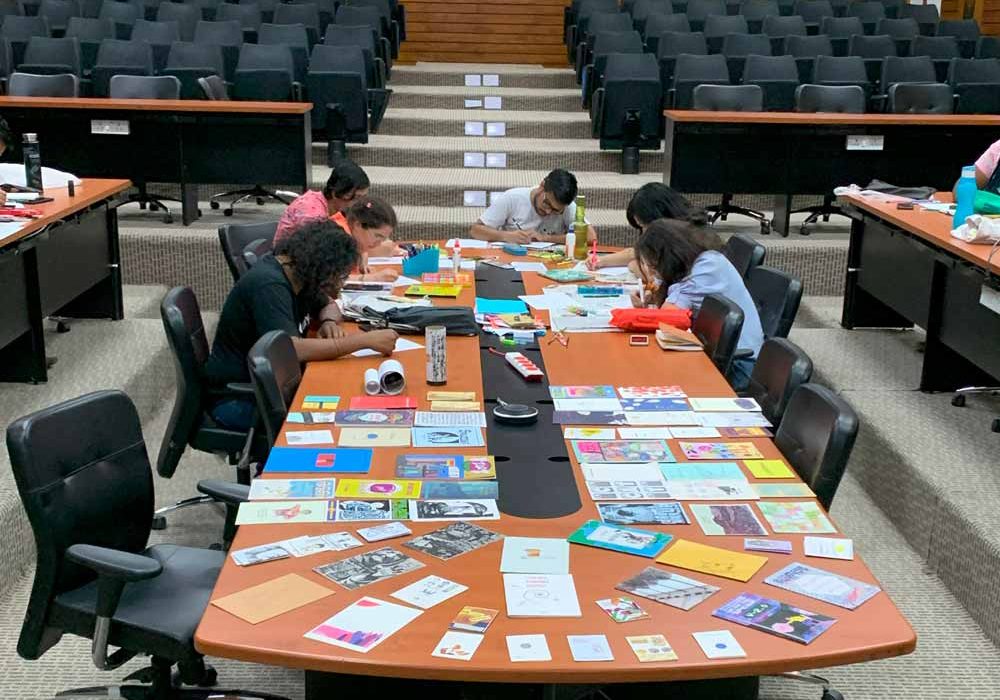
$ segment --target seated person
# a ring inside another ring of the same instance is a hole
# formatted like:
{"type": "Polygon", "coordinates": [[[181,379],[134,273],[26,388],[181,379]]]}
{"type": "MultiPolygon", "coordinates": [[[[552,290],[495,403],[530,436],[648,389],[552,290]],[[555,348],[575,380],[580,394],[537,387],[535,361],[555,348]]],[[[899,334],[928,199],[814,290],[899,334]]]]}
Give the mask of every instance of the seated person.
{"type": "MultiPolygon", "coordinates": [[[[475,239],[508,243],[521,244],[537,241],[564,243],[566,234],[575,220],[576,212],[577,181],[573,174],[559,168],[549,173],[537,188],[520,187],[508,190],[495,197],[488,208],[470,228],[469,235],[475,239]]],[[[597,237],[593,226],[588,226],[588,241],[597,237]]]]}
{"type": "Polygon", "coordinates": [[[393,282],[399,276],[399,272],[393,268],[383,267],[373,270],[368,267],[367,262],[368,254],[377,255],[381,253],[400,254],[391,238],[397,223],[396,213],[390,204],[379,198],[364,196],[354,200],[343,214],[346,225],[344,229],[356,241],[361,254],[357,275],[352,275],[352,279],[366,281],[393,282]],[[387,245],[391,250],[386,251],[387,245]]]}
{"type": "Polygon", "coordinates": [[[737,304],[744,311],[744,322],[737,346],[738,350],[751,350],[752,357],[734,359],[729,379],[734,389],[740,390],[746,387],[764,339],[757,308],[744,283],[743,278],[721,251],[723,244],[716,232],[709,228],[671,219],[660,219],[649,224],[636,242],[635,255],[644,285],[654,289],[643,301],[634,292],[632,301],[635,306],[672,304],[678,307],[690,309],[696,316],[706,294],[722,294],[737,304]]]}
{"type": "Polygon", "coordinates": [[[283,239],[291,234],[305,220],[331,218],[346,231],[348,227],[343,212],[355,199],[366,196],[370,186],[369,178],[362,168],[349,159],[343,159],[336,163],[322,191],[309,190],[291,202],[282,214],[273,241],[275,247],[283,239]]]}
{"type": "MultiPolygon", "coordinates": [[[[290,334],[299,362],[331,360],[364,348],[370,348],[384,355],[392,354],[398,335],[391,330],[346,334],[338,330],[332,315],[340,287],[359,260],[358,244],[352,236],[345,236],[335,223],[325,218],[306,221],[278,243],[273,255],[266,255],[245,274],[229,292],[220,315],[215,337],[205,371],[210,386],[221,391],[230,382],[248,382],[247,354],[254,343],[268,331],[280,330],[290,334]],[[320,322],[316,338],[305,338],[311,321],[320,322]]],[[[249,430],[253,421],[254,403],[252,398],[223,398],[208,408],[212,418],[222,426],[236,430],[249,430]]]]}
{"type": "MultiPolygon", "coordinates": [[[[686,221],[697,226],[704,226],[708,224],[708,216],[704,210],[692,204],[680,193],[663,183],[652,182],[644,185],[635,192],[628,205],[626,215],[629,224],[641,233],[652,222],[662,218],[686,221]]],[[[609,267],[627,266],[635,259],[634,248],[629,247],[618,252],[597,257],[596,263],[588,258],[587,267],[592,270],[609,267]]]]}
{"type": "Polygon", "coordinates": [[[1000,162],[1000,139],[991,145],[975,162],[977,188],[981,190],[985,188],[987,184],[1000,162]]]}

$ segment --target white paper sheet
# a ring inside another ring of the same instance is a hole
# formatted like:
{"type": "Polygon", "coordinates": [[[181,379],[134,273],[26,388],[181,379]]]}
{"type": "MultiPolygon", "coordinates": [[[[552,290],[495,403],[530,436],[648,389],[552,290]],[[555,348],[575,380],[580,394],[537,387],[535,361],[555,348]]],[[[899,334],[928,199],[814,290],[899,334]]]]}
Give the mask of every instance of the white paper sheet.
{"type": "MultiPolygon", "coordinates": [[[[401,337],[397,339],[394,352],[399,352],[423,348],[424,346],[401,337]]],[[[378,356],[381,354],[369,348],[365,348],[354,352],[351,356],[360,357],[378,356]]]]}
{"type": "Polygon", "coordinates": [[[487,195],[486,191],[470,190],[463,191],[463,206],[482,207],[487,206],[487,195]]]}
{"type": "Polygon", "coordinates": [[[485,87],[500,87],[500,78],[498,74],[482,74],[482,85],[485,87]]]}
{"type": "Polygon", "coordinates": [[[489,242],[476,239],[469,239],[463,238],[457,239],[453,238],[446,241],[445,247],[449,248],[453,248],[457,240],[460,243],[462,250],[489,249],[489,242]]]}
{"type": "Polygon", "coordinates": [[[511,264],[515,270],[519,272],[533,272],[542,273],[546,271],[547,269],[544,263],[538,262],[516,262],[516,261],[511,264]]]}
{"type": "Polygon", "coordinates": [[[467,109],[471,109],[482,108],[482,100],[476,99],[464,99],[464,107],[467,109]]]}
{"type": "Polygon", "coordinates": [[[502,98],[499,96],[486,96],[484,99],[484,108],[488,110],[502,110],[502,98]]]}
{"type": "Polygon", "coordinates": [[[482,74],[465,74],[464,79],[464,83],[466,87],[478,87],[482,86],[482,74]]]}
{"type": "Polygon", "coordinates": [[[379,265],[401,265],[403,261],[403,257],[381,257],[368,257],[367,262],[368,266],[379,265]]]}

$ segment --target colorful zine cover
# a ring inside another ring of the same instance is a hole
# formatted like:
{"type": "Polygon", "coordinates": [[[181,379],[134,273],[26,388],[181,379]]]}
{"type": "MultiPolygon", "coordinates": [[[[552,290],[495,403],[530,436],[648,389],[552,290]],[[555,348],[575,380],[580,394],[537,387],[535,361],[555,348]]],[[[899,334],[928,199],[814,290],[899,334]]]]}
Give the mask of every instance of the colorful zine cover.
{"type": "Polygon", "coordinates": [[[674,502],[639,502],[635,503],[600,503],[596,504],[600,517],[604,522],[622,525],[657,524],[674,525],[685,524],[689,522],[681,504],[674,502]]]}
{"type": "Polygon", "coordinates": [[[689,610],[716,592],[721,588],[654,567],[648,567],[639,573],[617,585],[617,589],[673,607],[684,610],[689,610]]]}
{"type": "Polygon", "coordinates": [[[693,398],[689,399],[692,409],[696,411],[707,412],[737,412],[741,411],[752,412],[759,412],[762,410],[759,404],[753,398],[730,398],[693,398]]]}
{"type": "Polygon", "coordinates": [[[597,520],[590,520],[569,536],[568,542],[586,545],[639,556],[652,558],[661,552],[672,539],[671,535],[603,523],[597,520]]]}
{"type": "Polygon", "coordinates": [[[834,533],[838,532],[814,500],[804,502],[762,502],[758,503],[761,512],[768,521],[775,533],[834,533]]]}
{"type": "Polygon", "coordinates": [[[691,504],[689,508],[706,535],[743,535],[766,536],[767,532],[754,513],[750,506],[746,504],[691,504]]]}
{"type": "Polygon", "coordinates": [[[312,569],[317,573],[347,589],[352,590],[423,568],[424,564],[391,547],[384,547],[324,565],[312,569]]]}
{"type": "Polygon", "coordinates": [[[398,410],[356,410],[338,411],[336,415],[336,424],[341,427],[346,426],[372,426],[395,427],[412,427],[415,419],[415,411],[408,409],[398,410]]]}
{"type": "Polygon", "coordinates": [[[308,410],[313,411],[335,411],[339,405],[340,397],[332,395],[306,395],[303,399],[300,409],[304,411],[308,410]]]}
{"type": "Polygon", "coordinates": [[[428,284],[412,285],[406,288],[403,295],[411,296],[449,297],[453,298],[457,297],[461,294],[462,288],[460,285],[428,284]]]}
{"type": "Polygon", "coordinates": [[[772,437],[771,431],[763,427],[720,427],[717,429],[720,436],[728,438],[761,438],[772,437]]]}
{"type": "Polygon", "coordinates": [[[395,477],[406,479],[462,479],[464,472],[463,465],[465,460],[459,455],[436,455],[406,454],[397,456],[395,471],[395,477]]]}
{"type": "Polygon", "coordinates": [[[499,512],[495,500],[483,499],[450,499],[446,500],[410,500],[410,518],[415,521],[436,521],[485,519],[494,520],[499,519],[499,512]]]}
{"type": "Polygon", "coordinates": [[[249,497],[250,501],[267,500],[296,500],[317,499],[328,500],[334,498],[336,487],[336,479],[254,479],[251,485],[249,497]]]}
{"type": "Polygon", "coordinates": [[[686,457],[692,460],[744,460],[763,459],[762,455],[753,443],[745,442],[718,443],[682,442],[680,446],[686,457]]]}
{"type": "Polygon", "coordinates": [[[764,479],[780,479],[795,478],[797,474],[781,459],[767,459],[763,460],[746,460],[745,465],[750,471],[755,478],[764,479]]]}
{"type": "Polygon", "coordinates": [[[633,636],[626,637],[626,641],[632,649],[640,663],[674,661],[678,658],[668,641],[662,634],[655,635],[633,636]]]}
{"type": "Polygon", "coordinates": [[[426,499],[497,499],[499,495],[498,481],[452,481],[424,481],[420,497],[426,499]]]}
{"type": "Polygon", "coordinates": [[[407,500],[392,500],[388,499],[368,500],[339,499],[336,503],[336,521],[342,522],[384,521],[409,519],[409,505],[407,500]]]}
{"type": "Polygon", "coordinates": [[[689,411],[690,407],[685,399],[677,398],[624,398],[620,400],[623,411],[629,412],[651,412],[674,411],[689,411]]]}
{"type": "Polygon", "coordinates": [[[566,540],[554,538],[519,537],[507,536],[504,540],[499,571],[503,573],[543,574],[569,574],[569,544],[566,540]]]}
{"type": "Polygon", "coordinates": [[[459,427],[417,427],[412,429],[414,447],[437,447],[448,446],[481,447],[485,445],[481,428],[459,427]]]}
{"type": "Polygon", "coordinates": [[[314,411],[304,411],[302,412],[289,412],[286,417],[286,422],[293,424],[317,425],[326,424],[335,424],[335,411],[322,412],[314,411]]]}
{"type": "Polygon", "coordinates": [[[620,597],[597,600],[596,604],[605,612],[617,623],[622,623],[649,618],[649,616],[633,599],[626,597],[620,597]]]}
{"type": "Polygon", "coordinates": [[[342,446],[353,447],[410,447],[410,429],[403,427],[344,427],[340,429],[339,441],[342,446]]]}
{"type": "Polygon", "coordinates": [[[552,399],[572,399],[617,398],[614,387],[605,385],[552,386],[550,384],[549,391],[552,399]]]}
{"type": "Polygon", "coordinates": [[[591,441],[573,441],[572,446],[578,461],[582,464],[605,463],[634,463],[671,462],[676,461],[663,440],[631,441],[618,440],[604,441],[589,440],[591,441]]]}
{"type": "Polygon", "coordinates": [[[795,562],[789,565],[763,580],[770,585],[848,609],[854,610],[881,591],[879,587],[804,564],[795,562]]]}
{"type": "Polygon", "coordinates": [[[755,483],[751,485],[760,498],[806,498],[815,497],[814,493],[805,483],[755,483]]]}
{"type": "Polygon", "coordinates": [[[333,501],[250,501],[240,504],[236,520],[236,525],[265,524],[312,523],[333,521],[333,501]]]}
{"type": "Polygon", "coordinates": [[[264,473],[305,473],[314,474],[337,473],[367,473],[370,467],[373,453],[371,448],[309,448],[276,446],[271,449],[264,468],[264,473]]]}
{"type": "Polygon", "coordinates": [[[805,644],[809,644],[836,622],[834,618],[800,609],[779,601],[748,593],[742,593],[713,612],[713,616],[744,626],[805,644]]]}
{"type": "Polygon", "coordinates": [[[457,631],[472,632],[484,634],[490,625],[496,618],[500,614],[498,610],[486,608],[469,606],[464,606],[449,625],[449,629],[457,631]]]}
{"type": "Polygon", "coordinates": [[[674,385],[670,386],[641,386],[619,387],[618,392],[621,398],[625,399],[642,398],[686,398],[686,394],[682,387],[674,385]]]}
{"type": "Polygon", "coordinates": [[[377,480],[341,479],[337,487],[337,497],[351,499],[414,499],[420,497],[422,482],[407,480],[377,480]]]}
{"type": "Polygon", "coordinates": [[[629,425],[624,412],[609,411],[553,411],[553,423],[559,425],[629,425]]]}
{"type": "Polygon", "coordinates": [[[351,398],[349,405],[350,411],[383,411],[395,409],[417,409],[417,403],[414,397],[402,395],[391,396],[387,395],[378,395],[376,396],[357,396],[351,398]]]}
{"type": "Polygon", "coordinates": [[[464,471],[464,477],[467,479],[475,480],[496,479],[496,471],[495,460],[493,456],[473,455],[467,455],[463,457],[464,471]]]}
{"type": "Polygon", "coordinates": [[[480,548],[502,539],[502,535],[469,522],[455,522],[405,542],[401,545],[442,560],[447,560],[457,556],[480,548]]]}
{"type": "Polygon", "coordinates": [[[303,635],[309,639],[363,653],[368,652],[397,631],[417,618],[423,611],[365,596],[303,635]]]}

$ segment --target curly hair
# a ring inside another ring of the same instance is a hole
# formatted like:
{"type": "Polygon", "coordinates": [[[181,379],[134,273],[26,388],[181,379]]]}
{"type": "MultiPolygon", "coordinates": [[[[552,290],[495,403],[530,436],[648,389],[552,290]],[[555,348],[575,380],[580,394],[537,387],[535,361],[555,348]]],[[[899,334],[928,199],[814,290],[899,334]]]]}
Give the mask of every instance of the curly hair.
{"type": "Polygon", "coordinates": [[[651,182],[640,187],[632,197],[627,207],[626,216],[628,222],[633,228],[641,230],[640,221],[647,226],[658,219],[664,218],[685,221],[698,226],[705,226],[708,222],[708,216],[703,209],[694,205],[680,193],[663,183],[651,182]]]}
{"type": "Polygon", "coordinates": [[[696,226],[688,222],[671,219],[658,219],[649,224],[636,243],[634,248],[636,258],[641,266],[656,273],[662,282],[654,295],[654,300],[659,307],[665,299],[669,286],[689,275],[697,257],[708,250],[722,250],[723,244],[717,233],[709,227],[696,226]]]}
{"type": "Polygon", "coordinates": [[[340,226],[328,219],[305,220],[290,236],[281,240],[274,250],[274,255],[287,257],[302,288],[299,294],[306,303],[312,315],[328,303],[329,299],[337,295],[344,280],[360,260],[358,245],[353,237],[345,234],[340,226]]]}

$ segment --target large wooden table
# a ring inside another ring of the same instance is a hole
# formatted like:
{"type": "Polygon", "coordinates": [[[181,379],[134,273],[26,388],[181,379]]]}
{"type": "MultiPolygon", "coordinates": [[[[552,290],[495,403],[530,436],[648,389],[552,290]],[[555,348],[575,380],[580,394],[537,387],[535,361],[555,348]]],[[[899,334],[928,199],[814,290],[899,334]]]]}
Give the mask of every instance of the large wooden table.
{"type": "Polygon", "coordinates": [[[930,186],[949,192],[964,165],[972,164],[1000,135],[1000,115],[828,114],[768,112],[756,113],[666,110],[664,183],[686,193],[774,194],[775,199],[772,229],[786,236],[793,194],[830,194],[835,187],[852,184],[864,186],[875,178],[900,186],[930,186]],[[868,145],[872,150],[857,149],[857,144],[848,145],[848,137],[882,137],[882,146],[868,145]]]}
{"type": "Polygon", "coordinates": [[[66,188],[47,188],[44,196],[53,198],[54,202],[29,206],[43,211],[43,217],[32,220],[13,234],[0,238],[0,345],[0,381],[19,381],[42,382],[47,380],[43,319],[50,315],[85,318],[107,318],[118,320],[123,317],[122,282],[116,211],[112,205],[113,199],[130,186],[129,180],[86,179],[75,191],[75,197],[69,197],[66,188]]]}
{"type": "MultiPolygon", "coordinates": [[[[357,692],[368,677],[407,679],[399,688],[413,690],[412,680],[549,684],[591,684],[733,679],[686,687],[684,697],[756,697],[757,675],[859,662],[909,653],[916,647],[915,633],[884,592],[852,612],[762,584],[764,578],[794,560],[802,560],[801,535],[779,536],[795,541],[795,556],[770,555],[768,564],[747,584],[700,574],[691,574],[723,589],[688,613],[650,601],[639,600],[652,619],[615,624],[593,601],[618,595],[614,585],[652,564],[652,560],[573,545],[570,560],[583,614],[582,618],[514,619],[505,618],[499,542],[444,562],[416,554],[426,566],[417,572],[352,591],[341,589],[311,571],[316,566],[385,545],[399,548],[400,538],[348,551],[280,561],[244,568],[226,562],[213,596],[220,597],[293,571],[336,589],[336,595],[253,626],[210,605],[197,632],[195,645],[205,654],[307,670],[307,697],[319,698],[342,682],[357,692]],[[305,639],[302,634],[364,594],[391,601],[390,593],[431,573],[468,585],[470,591],[432,608],[368,654],[358,654],[305,639]],[[711,611],[743,590],[772,596],[840,619],[831,629],[807,647],[711,618],[711,611]],[[472,661],[459,662],[431,657],[432,649],[463,604],[501,610],[472,661]],[[749,653],[745,660],[707,661],[690,633],[729,628],[749,653]],[[509,663],[505,641],[506,634],[546,633],[553,660],[547,663],[509,663]],[[623,637],[649,633],[664,633],[680,657],[676,662],[639,664],[623,637]],[[566,634],[606,634],[615,656],[614,663],[576,663],[570,658],[566,634]]],[[[570,465],[560,428],[552,425],[545,404],[537,426],[494,433],[492,418],[486,435],[490,454],[531,453],[517,460],[497,462],[502,519],[478,523],[503,534],[564,538],[597,513],[575,460],[570,465]],[[553,518],[514,517],[509,512],[538,504],[534,496],[564,503],[557,489],[577,491],[582,505],[553,518]],[[562,482],[560,466],[572,475],[568,484],[562,482]]],[[[626,334],[571,334],[568,346],[541,341],[540,356],[551,384],[681,384],[691,396],[732,396],[731,389],[702,353],[665,353],[657,347],[629,347],[626,334]]],[[[547,398],[547,387],[527,384],[508,370],[496,375],[504,360],[481,349],[496,342],[487,338],[448,337],[448,390],[475,391],[480,399],[492,400],[499,389],[515,396],[529,386],[547,398]]],[[[349,359],[308,365],[294,405],[306,394],[339,394],[344,408],[352,396],[360,395],[363,369],[378,365],[379,358],[349,359]]],[[[233,547],[242,548],[300,535],[357,529],[355,524],[242,526],[233,547]]],[[[523,289],[516,273],[479,266],[479,290],[511,289],[509,294],[538,293],[548,281],[534,273],[525,273],[523,289]]],[[[423,351],[398,353],[408,376],[407,392],[427,410],[423,351]]],[[[742,537],[705,537],[697,524],[662,528],[676,537],[742,550],[742,537]]],[[[391,478],[397,454],[423,451],[415,448],[376,449],[371,477],[391,478]]],[[[812,560],[815,565],[873,583],[874,578],[860,559],[850,561],[812,560]]],[[[769,459],[781,456],[769,438],[752,440],[769,459]]],[[[442,527],[444,523],[408,523],[415,536],[442,527]]],[[[466,288],[457,302],[472,307],[474,292],[466,288]]],[[[462,449],[466,454],[484,453],[484,449],[462,449]]],[[[675,440],[670,449],[683,460],[675,440]]]]}
{"type": "Polygon", "coordinates": [[[251,102],[233,101],[18,97],[0,96],[0,112],[16,133],[37,132],[45,164],[84,177],[123,177],[131,179],[143,192],[149,182],[181,184],[182,219],[185,226],[199,217],[196,184],[248,185],[263,184],[282,185],[305,190],[310,184],[312,158],[311,103],[251,102]]]}
{"type": "Polygon", "coordinates": [[[995,287],[1000,269],[1000,252],[990,260],[991,245],[970,245],[951,237],[952,216],[920,209],[898,210],[895,205],[851,195],[840,200],[853,220],[846,275],[842,325],[847,328],[919,326],[927,331],[920,386],[924,391],[948,391],[967,386],[996,386],[1000,377],[1000,312],[980,302],[985,284],[995,287]]]}

